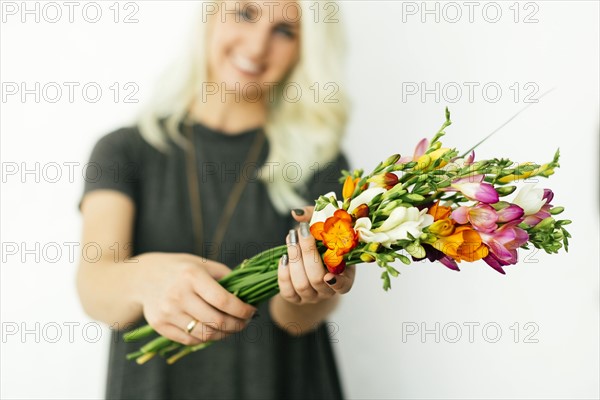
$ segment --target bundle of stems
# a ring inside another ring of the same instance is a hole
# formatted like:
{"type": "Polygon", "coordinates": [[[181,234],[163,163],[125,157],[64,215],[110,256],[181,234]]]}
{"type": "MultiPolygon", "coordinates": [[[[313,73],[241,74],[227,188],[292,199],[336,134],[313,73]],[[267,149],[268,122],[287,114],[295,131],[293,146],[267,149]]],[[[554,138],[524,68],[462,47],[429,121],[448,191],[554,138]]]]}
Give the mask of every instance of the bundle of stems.
{"type": "MultiPolygon", "coordinates": [[[[245,260],[224,277],[218,281],[224,288],[248,304],[255,305],[274,296],[279,293],[277,268],[281,257],[287,252],[287,245],[282,245],[264,251],[249,259],[245,260]]],[[[167,357],[167,363],[171,364],[188,354],[206,347],[214,342],[209,341],[194,345],[185,345],[172,341],[164,336],[159,336],[142,346],[138,351],[127,354],[127,360],[136,359],[138,364],[142,364],[157,355],[167,357]]],[[[158,333],[149,325],[145,325],[124,334],[124,341],[129,342],[137,341],[158,333]]]]}

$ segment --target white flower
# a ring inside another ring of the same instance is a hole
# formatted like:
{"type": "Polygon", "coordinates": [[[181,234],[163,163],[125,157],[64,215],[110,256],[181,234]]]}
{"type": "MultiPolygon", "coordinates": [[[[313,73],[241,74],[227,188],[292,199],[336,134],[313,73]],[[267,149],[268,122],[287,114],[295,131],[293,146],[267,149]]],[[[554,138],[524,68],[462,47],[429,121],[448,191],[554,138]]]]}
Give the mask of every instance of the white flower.
{"type": "Polygon", "coordinates": [[[372,224],[369,218],[361,218],[357,220],[354,228],[359,233],[359,237],[362,242],[379,242],[385,247],[389,248],[399,240],[408,239],[409,232],[414,237],[420,236],[423,228],[430,225],[434,220],[433,216],[427,214],[427,209],[419,210],[415,207],[405,208],[407,207],[398,207],[392,211],[390,215],[379,228],[372,230],[372,224]]]}
{"type": "Polygon", "coordinates": [[[351,200],[347,212],[350,214],[359,206],[362,204],[367,204],[373,200],[373,198],[382,193],[386,192],[386,188],[376,187],[372,187],[374,188],[369,188],[362,192],[358,196],[351,200]]]}
{"type": "MultiPolygon", "coordinates": [[[[321,222],[325,222],[327,218],[331,217],[337,209],[333,204],[327,204],[324,209],[318,211],[314,211],[310,223],[311,227],[314,223],[321,222]]],[[[325,193],[324,197],[333,197],[337,200],[335,192],[330,192],[326,194],[325,193]]],[[[338,208],[342,208],[342,202],[338,200],[338,208]]]]}
{"type": "Polygon", "coordinates": [[[532,215],[537,213],[542,207],[546,203],[546,199],[544,199],[544,190],[539,188],[535,188],[535,184],[527,184],[520,189],[513,202],[524,210],[524,215],[532,215]]]}
{"type": "MultiPolygon", "coordinates": [[[[350,214],[361,204],[368,204],[378,194],[386,192],[386,189],[382,188],[368,188],[350,202],[347,212],[350,214]]],[[[331,217],[337,209],[333,204],[327,204],[323,210],[314,212],[310,222],[311,227],[314,223],[321,222],[325,222],[327,218],[331,217]]],[[[329,192],[323,196],[326,197],[333,197],[337,200],[338,208],[342,207],[343,203],[337,199],[335,192],[329,192]]]]}

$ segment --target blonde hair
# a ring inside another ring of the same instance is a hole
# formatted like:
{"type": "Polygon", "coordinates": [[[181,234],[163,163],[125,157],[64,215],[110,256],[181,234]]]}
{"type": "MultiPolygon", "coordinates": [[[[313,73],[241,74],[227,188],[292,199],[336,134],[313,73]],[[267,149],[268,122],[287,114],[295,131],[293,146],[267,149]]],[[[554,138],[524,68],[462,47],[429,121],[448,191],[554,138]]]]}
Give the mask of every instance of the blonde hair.
{"type": "MultiPolygon", "coordinates": [[[[348,100],[341,82],[345,49],[342,30],[339,22],[315,21],[314,14],[309,8],[313,2],[299,1],[299,5],[302,15],[300,34],[300,56],[297,64],[275,92],[276,98],[269,106],[265,131],[270,147],[269,154],[260,176],[266,187],[273,205],[281,213],[286,213],[292,208],[308,204],[315,199],[304,199],[299,193],[311,177],[314,170],[335,159],[339,152],[348,117],[348,100]],[[292,102],[285,99],[281,88],[292,83],[303,90],[298,101],[292,102]],[[287,171],[294,171],[292,179],[285,177],[287,171]],[[318,92],[310,88],[317,84],[318,92]],[[326,94],[332,95],[327,102],[326,94]]],[[[141,134],[147,142],[161,150],[166,150],[168,136],[176,143],[186,146],[186,142],[177,128],[187,113],[191,104],[200,94],[207,75],[206,42],[207,23],[200,20],[197,25],[191,46],[181,59],[174,63],[160,81],[153,99],[143,108],[136,121],[141,134]],[[164,117],[164,129],[159,123],[164,117]]]]}

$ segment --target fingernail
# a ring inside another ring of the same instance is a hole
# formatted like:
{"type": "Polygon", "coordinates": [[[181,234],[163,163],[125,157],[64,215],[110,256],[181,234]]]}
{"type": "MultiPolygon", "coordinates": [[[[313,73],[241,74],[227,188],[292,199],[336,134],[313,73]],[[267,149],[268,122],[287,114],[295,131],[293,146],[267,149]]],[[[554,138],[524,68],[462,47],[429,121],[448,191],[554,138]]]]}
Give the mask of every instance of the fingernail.
{"type": "Polygon", "coordinates": [[[299,229],[301,236],[305,238],[308,237],[310,233],[308,223],[304,222],[303,222],[299,224],[299,229]]]}
{"type": "Polygon", "coordinates": [[[303,209],[294,209],[293,211],[297,216],[301,216],[305,213],[303,209]]]}
{"type": "Polygon", "coordinates": [[[290,244],[297,244],[298,242],[298,237],[297,232],[295,229],[291,229],[289,232],[289,238],[290,244]]]}
{"type": "Polygon", "coordinates": [[[334,285],[336,282],[337,281],[335,277],[331,278],[331,279],[327,281],[326,280],[327,284],[332,285],[334,285]]]}
{"type": "Polygon", "coordinates": [[[281,258],[281,263],[283,267],[287,267],[289,262],[289,258],[287,254],[284,254],[281,258]]]}

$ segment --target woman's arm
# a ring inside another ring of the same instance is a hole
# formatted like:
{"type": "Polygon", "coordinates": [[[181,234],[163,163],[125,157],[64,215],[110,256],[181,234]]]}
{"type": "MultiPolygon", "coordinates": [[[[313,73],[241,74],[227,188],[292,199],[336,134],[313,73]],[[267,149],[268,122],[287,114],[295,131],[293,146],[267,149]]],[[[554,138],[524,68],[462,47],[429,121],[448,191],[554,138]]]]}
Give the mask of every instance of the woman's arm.
{"type": "Polygon", "coordinates": [[[133,202],[128,196],[112,190],[97,190],[86,195],[81,204],[83,219],[82,247],[89,243],[90,252],[100,248],[101,256],[82,257],[77,274],[77,289],[84,311],[91,317],[111,325],[116,324],[121,327],[139,320],[142,316],[142,308],[135,283],[140,281],[143,267],[137,259],[128,260],[131,255],[132,229],[135,211],[133,202]]]}
{"type": "Polygon", "coordinates": [[[133,221],[135,213],[133,201],[127,196],[113,190],[96,190],[85,195],[82,203],[84,243],[92,243],[103,252],[98,262],[91,262],[82,256],[77,276],[77,288],[83,308],[91,317],[111,325],[116,324],[119,329],[139,320],[143,316],[156,331],[172,340],[188,345],[211,340],[218,340],[244,328],[256,310],[225,290],[217,281],[230,272],[228,266],[190,254],[172,253],[145,253],[130,260],[133,221]],[[186,328],[192,320],[200,321],[191,332],[186,332],[186,328]]]}

